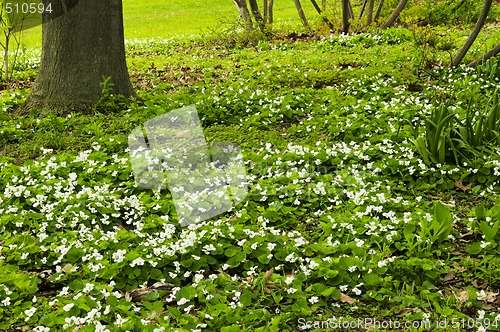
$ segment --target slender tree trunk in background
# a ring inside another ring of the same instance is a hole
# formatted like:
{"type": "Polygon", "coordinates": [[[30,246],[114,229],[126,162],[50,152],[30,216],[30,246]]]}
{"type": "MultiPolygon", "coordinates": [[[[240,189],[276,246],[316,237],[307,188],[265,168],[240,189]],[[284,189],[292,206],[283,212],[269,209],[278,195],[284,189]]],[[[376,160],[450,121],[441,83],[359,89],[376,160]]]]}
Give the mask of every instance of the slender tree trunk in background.
{"type": "Polygon", "coordinates": [[[368,10],[367,13],[367,17],[366,26],[369,27],[373,22],[373,16],[374,4],[375,0],[369,0],[368,10]]]}
{"type": "Polygon", "coordinates": [[[249,0],[250,8],[252,12],[252,14],[259,27],[259,28],[263,33],[265,28],[265,23],[259,9],[257,2],[257,0],[249,0]]]}
{"type": "Polygon", "coordinates": [[[361,19],[364,13],[368,0],[364,0],[362,6],[361,10],[359,14],[358,19],[359,20],[361,19]]]}
{"type": "Polygon", "coordinates": [[[268,0],[263,0],[263,18],[264,24],[267,24],[268,20],[268,0]]]}
{"type": "Polygon", "coordinates": [[[307,19],[303,11],[303,9],[301,5],[300,0],[294,0],[294,2],[298,12],[298,14],[302,22],[304,27],[308,29],[309,29],[309,27],[307,19]]]}
{"type": "Polygon", "coordinates": [[[268,5],[268,23],[272,25],[273,23],[274,17],[273,12],[274,0],[269,0],[268,5]]]}
{"type": "Polygon", "coordinates": [[[311,0],[311,2],[316,10],[320,16],[322,16],[323,21],[327,24],[331,31],[334,31],[335,29],[335,28],[330,20],[324,16],[323,17],[322,12],[320,8],[315,0],[311,0]]]}
{"type": "Polygon", "coordinates": [[[4,57],[3,61],[4,61],[3,65],[5,74],[5,79],[6,83],[8,83],[10,79],[9,72],[9,55],[10,41],[12,34],[12,29],[8,28],[7,27],[4,31],[5,39],[5,45],[3,45],[4,51],[4,57]]]}
{"type": "Polygon", "coordinates": [[[396,8],[392,13],[385,23],[380,27],[384,28],[387,28],[392,26],[395,22],[406,5],[408,1],[409,0],[400,0],[400,1],[396,8]]]}
{"type": "Polygon", "coordinates": [[[349,17],[350,19],[354,19],[355,17],[352,5],[350,1],[351,0],[348,0],[349,17]]]}
{"type": "Polygon", "coordinates": [[[452,13],[455,14],[458,9],[464,4],[466,0],[461,0],[460,3],[459,3],[452,9],[452,13]]]}
{"type": "Polygon", "coordinates": [[[376,12],[374,16],[374,21],[377,22],[378,22],[379,17],[384,4],[384,0],[379,0],[379,1],[376,12]]]}
{"type": "Polygon", "coordinates": [[[247,31],[252,31],[253,29],[253,25],[249,10],[247,5],[246,0],[233,0],[233,1],[237,7],[240,17],[244,20],[247,31]]]}
{"type": "Polygon", "coordinates": [[[123,95],[127,97],[135,96],[129,77],[126,65],[122,9],[122,0],[85,0],[80,2],[73,0],[43,0],[46,6],[51,3],[52,13],[43,13],[43,25],[42,56],[40,69],[27,100],[20,110],[21,114],[33,108],[45,109],[61,114],[66,114],[72,111],[80,111],[87,110],[101,98],[103,77],[111,77],[113,85],[111,93],[123,95]]]}
{"type": "Polygon", "coordinates": [[[342,0],[342,19],[343,17],[342,32],[346,34],[347,34],[349,30],[349,20],[350,16],[349,9],[349,0],[342,0]]]}
{"type": "Polygon", "coordinates": [[[455,67],[458,66],[469,50],[472,45],[479,34],[486,20],[492,5],[493,0],[485,0],[481,14],[471,34],[450,64],[451,67],[455,67]]]}
{"type": "Polygon", "coordinates": [[[326,0],[322,0],[322,6],[321,8],[323,12],[326,11],[327,2],[326,0]]]}
{"type": "Polygon", "coordinates": [[[474,67],[483,63],[489,59],[495,56],[500,53],[500,44],[499,44],[478,59],[470,63],[469,66],[474,67]]]}

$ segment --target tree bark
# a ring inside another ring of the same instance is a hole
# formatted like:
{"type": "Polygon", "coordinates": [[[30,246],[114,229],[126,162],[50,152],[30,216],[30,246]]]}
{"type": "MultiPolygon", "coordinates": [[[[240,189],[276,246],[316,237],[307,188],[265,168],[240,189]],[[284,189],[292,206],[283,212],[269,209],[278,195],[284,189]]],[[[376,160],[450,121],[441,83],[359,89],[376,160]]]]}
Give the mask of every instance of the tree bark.
{"type": "Polygon", "coordinates": [[[376,12],[374,16],[374,21],[377,22],[378,22],[379,17],[384,4],[384,0],[379,0],[379,1],[376,12]]]}
{"type": "Polygon", "coordinates": [[[485,0],[481,14],[471,34],[450,64],[451,67],[455,67],[458,66],[467,53],[477,37],[485,22],[489,13],[493,0],[485,0]]]}
{"type": "Polygon", "coordinates": [[[352,5],[350,0],[348,0],[349,17],[350,19],[354,19],[355,17],[352,5]]]}
{"type": "Polygon", "coordinates": [[[489,59],[495,56],[500,53],[500,44],[499,44],[496,46],[481,57],[479,59],[475,60],[469,64],[469,66],[474,67],[483,63],[489,59]]]}
{"type": "Polygon", "coordinates": [[[255,20],[259,26],[259,28],[263,33],[265,28],[265,23],[259,9],[258,4],[256,0],[249,0],[250,7],[252,12],[252,14],[255,20]]]}
{"type": "Polygon", "coordinates": [[[362,17],[366,8],[366,7],[368,0],[364,0],[362,6],[361,10],[358,17],[358,19],[359,21],[362,17]]]}
{"type": "Polygon", "coordinates": [[[4,51],[3,67],[5,72],[5,79],[6,83],[9,83],[10,78],[9,73],[9,55],[10,41],[12,34],[12,29],[8,28],[5,28],[4,32],[5,40],[5,44],[3,45],[4,51]]]}
{"type": "Polygon", "coordinates": [[[298,12],[298,14],[302,22],[304,27],[308,29],[309,29],[309,25],[306,17],[303,11],[302,4],[301,6],[300,0],[294,0],[294,2],[298,12]]]}
{"type": "Polygon", "coordinates": [[[395,22],[406,5],[408,1],[409,0],[400,0],[400,1],[396,8],[384,24],[382,24],[381,28],[387,28],[392,26],[395,22]]]}
{"type": "Polygon", "coordinates": [[[350,16],[349,5],[349,0],[342,0],[342,19],[343,17],[342,32],[346,34],[347,34],[349,30],[349,20],[350,16]]]}
{"type": "Polygon", "coordinates": [[[367,13],[367,17],[366,26],[369,27],[373,22],[373,16],[374,4],[375,0],[369,0],[368,8],[367,13]]]}
{"type": "Polygon", "coordinates": [[[42,57],[40,69],[27,100],[21,109],[21,113],[33,108],[38,108],[61,114],[66,114],[72,111],[82,111],[87,110],[101,98],[103,77],[111,77],[113,88],[111,93],[123,95],[127,97],[135,96],[126,66],[122,9],[122,0],[42,0],[46,6],[51,3],[52,13],[44,12],[43,19],[42,57]],[[74,7],[69,12],[68,7],[74,7]]]}
{"type": "Polygon", "coordinates": [[[269,0],[268,5],[268,23],[272,25],[273,24],[274,16],[273,14],[274,0],[269,0]]]}
{"type": "Polygon", "coordinates": [[[253,25],[249,10],[247,5],[246,0],[233,0],[233,1],[237,7],[240,16],[243,20],[245,24],[247,31],[252,31],[253,29],[253,25]]]}
{"type": "Polygon", "coordinates": [[[263,0],[263,16],[264,24],[267,24],[268,20],[268,0],[263,0]]]}

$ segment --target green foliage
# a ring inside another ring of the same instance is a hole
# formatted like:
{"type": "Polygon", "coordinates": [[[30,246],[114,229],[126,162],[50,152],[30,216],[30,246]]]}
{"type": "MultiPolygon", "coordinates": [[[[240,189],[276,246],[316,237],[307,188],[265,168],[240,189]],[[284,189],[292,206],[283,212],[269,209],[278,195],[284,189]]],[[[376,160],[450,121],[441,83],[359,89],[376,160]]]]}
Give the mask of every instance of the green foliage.
{"type": "Polygon", "coordinates": [[[471,98],[466,111],[464,119],[460,119],[460,114],[456,111],[451,111],[451,106],[443,104],[438,107],[433,108],[430,115],[424,118],[425,128],[423,135],[419,135],[418,125],[415,130],[415,137],[413,141],[417,150],[427,164],[442,164],[446,162],[453,162],[456,164],[466,161],[473,157],[477,157],[481,151],[488,151],[493,154],[494,147],[500,145],[500,106],[498,98],[499,90],[495,90],[485,108],[479,106],[472,103],[478,99],[471,98]]]}
{"type": "Polygon", "coordinates": [[[500,80],[500,56],[496,56],[489,59],[485,61],[481,64],[477,65],[477,70],[479,75],[485,77],[491,81],[500,80]]]}
{"type": "Polygon", "coordinates": [[[451,112],[449,106],[445,105],[442,105],[433,109],[430,115],[424,118],[425,126],[424,136],[419,135],[418,128],[416,129],[414,143],[417,150],[427,164],[433,163],[437,164],[441,164],[450,159],[450,157],[457,157],[456,162],[458,162],[457,151],[450,136],[455,117],[455,113],[451,112]]]}
{"type": "MultiPolygon", "coordinates": [[[[213,39],[135,41],[127,43],[131,77],[142,101],[126,101],[112,95],[111,82],[103,82],[103,98],[91,114],[15,116],[15,110],[26,98],[28,89],[6,90],[0,97],[0,329],[60,330],[163,331],[294,331],[328,319],[339,324],[367,317],[381,319],[400,317],[401,321],[452,319],[496,320],[497,313],[490,309],[498,278],[500,160],[498,155],[478,148],[468,164],[452,165],[454,155],[445,139],[445,164],[425,163],[412,141],[415,125],[425,126],[422,147],[433,146],[436,162],[442,153],[441,136],[456,138],[469,110],[475,139],[482,135],[482,145],[489,140],[486,129],[496,115],[474,112],[494,106],[496,81],[471,69],[441,70],[423,78],[415,74],[420,60],[408,56],[414,40],[407,29],[391,29],[370,34],[301,40],[282,36],[235,46],[213,39]],[[170,192],[136,188],[127,152],[127,135],[137,126],[167,111],[196,103],[208,141],[225,141],[239,144],[245,156],[250,195],[231,211],[191,228],[180,227],[170,192]],[[434,107],[438,100],[448,107],[434,107]]],[[[457,150],[464,154],[468,151],[452,140],[457,150]]]]}

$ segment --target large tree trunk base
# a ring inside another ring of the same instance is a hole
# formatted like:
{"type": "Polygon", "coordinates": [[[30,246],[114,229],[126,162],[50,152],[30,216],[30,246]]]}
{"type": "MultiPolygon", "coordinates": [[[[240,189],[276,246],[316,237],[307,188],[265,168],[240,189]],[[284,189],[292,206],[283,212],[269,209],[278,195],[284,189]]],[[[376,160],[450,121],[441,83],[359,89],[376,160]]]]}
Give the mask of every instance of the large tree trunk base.
{"type": "Polygon", "coordinates": [[[19,109],[19,113],[27,114],[31,108],[59,114],[68,114],[72,112],[86,112],[92,110],[92,106],[100,100],[103,95],[103,87],[102,83],[107,77],[111,78],[107,93],[129,97],[135,95],[126,66],[122,12],[122,0],[109,1],[95,0],[43,0],[46,2],[50,1],[53,12],[44,14],[42,49],[42,59],[39,72],[34,83],[26,103],[19,109]],[[66,11],[67,5],[75,3],[70,11],[66,11]]]}

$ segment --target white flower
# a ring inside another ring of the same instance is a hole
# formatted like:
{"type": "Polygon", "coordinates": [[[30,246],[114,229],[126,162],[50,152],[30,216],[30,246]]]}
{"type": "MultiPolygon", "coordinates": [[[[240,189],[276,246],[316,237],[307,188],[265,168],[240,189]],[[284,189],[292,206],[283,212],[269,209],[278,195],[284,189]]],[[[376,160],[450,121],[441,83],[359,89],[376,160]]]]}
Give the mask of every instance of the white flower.
{"type": "Polygon", "coordinates": [[[483,241],[482,240],[480,245],[483,250],[485,248],[492,243],[484,241],[483,241]]]}
{"type": "Polygon", "coordinates": [[[74,307],[74,303],[68,303],[70,304],[66,304],[63,308],[64,311],[67,312],[71,310],[71,307],[72,309],[74,307]]]}
{"type": "Polygon", "coordinates": [[[6,306],[10,305],[11,301],[10,303],[10,297],[6,297],[5,299],[0,302],[5,306],[6,306]]]}
{"type": "Polygon", "coordinates": [[[57,296],[59,296],[57,297],[67,295],[69,294],[68,290],[69,292],[69,287],[63,287],[61,291],[57,296]]]}
{"type": "Polygon", "coordinates": [[[87,293],[93,290],[94,286],[95,285],[91,283],[87,283],[85,287],[84,287],[82,291],[83,293],[87,293]]]}
{"type": "Polygon", "coordinates": [[[26,310],[25,309],[24,313],[26,316],[25,322],[26,321],[27,321],[33,316],[37,309],[34,307],[31,308],[26,310]]]}
{"type": "Polygon", "coordinates": [[[296,259],[298,258],[296,258],[294,253],[292,253],[290,254],[285,257],[285,261],[292,263],[298,260],[296,259]]]}
{"type": "Polygon", "coordinates": [[[121,327],[127,320],[127,319],[122,318],[120,314],[117,314],[117,318],[115,323],[116,325],[121,327]]]}
{"type": "Polygon", "coordinates": [[[140,258],[137,258],[130,263],[130,266],[133,267],[137,265],[137,266],[141,266],[144,265],[145,261],[143,258],[139,257],[140,258]]]}
{"type": "Polygon", "coordinates": [[[308,301],[312,304],[316,304],[315,303],[319,302],[319,298],[316,296],[311,297],[308,301]]]}
{"type": "Polygon", "coordinates": [[[33,331],[36,332],[49,332],[50,330],[50,328],[43,326],[38,326],[34,328],[33,331]]]}
{"type": "Polygon", "coordinates": [[[101,324],[100,322],[97,322],[95,328],[94,332],[109,332],[108,328],[107,330],[106,327],[106,326],[101,324]]]}
{"type": "Polygon", "coordinates": [[[115,262],[119,263],[123,261],[126,253],[126,250],[121,250],[121,249],[116,252],[112,254],[112,257],[115,262]]]}
{"type": "Polygon", "coordinates": [[[181,298],[178,302],[177,300],[177,305],[182,305],[189,302],[190,301],[185,298],[181,298]]]}

